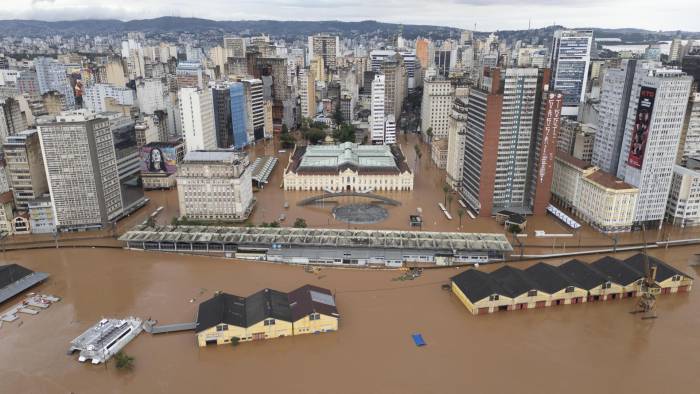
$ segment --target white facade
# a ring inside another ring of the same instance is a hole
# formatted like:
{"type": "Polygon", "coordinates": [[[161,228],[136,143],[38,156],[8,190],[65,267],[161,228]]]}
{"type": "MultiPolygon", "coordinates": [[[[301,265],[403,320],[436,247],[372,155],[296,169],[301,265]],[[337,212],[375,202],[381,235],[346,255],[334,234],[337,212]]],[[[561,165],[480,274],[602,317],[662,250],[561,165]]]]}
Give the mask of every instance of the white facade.
{"type": "Polygon", "coordinates": [[[251,213],[254,203],[251,174],[248,158],[231,151],[191,151],[186,154],[184,161],[178,167],[177,182],[179,206],[181,216],[194,220],[208,220],[241,221],[246,219],[251,213]]]}
{"type": "Polygon", "coordinates": [[[85,109],[63,113],[59,116],[40,119],[38,128],[47,179],[57,227],[70,230],[103,227],[115,220],[122,214],[123,209],[116,154],[109,119],[99,117],[85,109]]]}
{"type": "Polygon", "coordinates": [[[198,150],[209,150],[216,149],[216,132],[214,123],[212,93],[210,89],[199,90],[195,88],[183,88],[178,91],[178,96],[180,104],[180,112],[183,135],[187,152],[198,150]]]}
{"type": "Polygon", "coordinates": [[[112,99],[116,104],[126,106],[134,106],[134,95],[132,89],[106,84],[95,84],[85,88],[83,98],[83,107],[94,112],[103,112],[108,111],[107,102],[108,99],[112,99]]]}
{"type": "Polygon", "coordinates": [[[54,59],[39,57],[34,60],[39,88],[39,93],[43,94],[51,91],[55,91],[63,95],[65,99],[66,109],[72,109],[75,105],[75,99],[73,90],[68,79],[65,66],[54,59]]]}
{"type": "Polygon", "coordinates": [[[684,126],[683,135],[679,149],[679,157],[683,162],[689,157],[700,157],[700,93],[693,93],[690,99],[688,109],[686,115],[686,121],[684,126]]]}
{"type": "Polygon", "coordinates": [[[447,174],[446,181],[453,189],[457,189],[461,183],[464,160],[464,153],[466,141],[466,128],[468,96],[463,97],[457,97],[453,102],[449,123],[448,142],[448,149],[446,167],[447,174]]]}
{"type": "Polygon", "coordinates": [[[371,98],[371,120],[370,122],[371,138],[372,143],[379,144],[384,144],[385,114],[384,108],[385,96],[385,79],[384,75],[376,75],[371,85],[372,89],[371,98]]]}
{"type": "Polygon", "coordinates": [[[677,165],[673,167],[674,169],[666,212],[666,219],[672,223],[683,227],[688,226],[696,226],[700,225],[700,170],[696,169],[691,169],[677,165]]]}
{"type": "Polygon", "coordinates": [[[168,98],[168,92],[166,86],[163,84],[161,79],[142,79],[137,81],[136,86],[136,91],[140,112],[147,114],[152,114],[157,110],[165,111],[168,98]]]}
{"type": "Polygon", "coordinates": [[[690,89],[693,78],[678,70],[658,69],[652,71],[641,79],[640,84],[633,87],[619,162],[617,176],[626,182],[639,188],[640,192],[635,219],[635,223],[652,222],[660,225],[665,213],[680,138],[687,106],[690,89]],[[646,89],[655,89],[655,96],[640,169],[628,163],[637,114],[637,109],[642,87],[646,89]]]}
{"type": "Polygon", "coordinates": [[[388,115],[385,120],[384,137],[384,144],[396,144],[396,123],[394,115],[388,115]]]}
{"type": "Polygon", "coordinates": [[[424,85],[421,108],[421,132],[425,135],[428,128],[432,128],[433,137],[438,138],[448,138],[450,118],[454,94],[454,90],[450,81],[446,79],[434,78],[429,78],[424,81],[424,85]]]}

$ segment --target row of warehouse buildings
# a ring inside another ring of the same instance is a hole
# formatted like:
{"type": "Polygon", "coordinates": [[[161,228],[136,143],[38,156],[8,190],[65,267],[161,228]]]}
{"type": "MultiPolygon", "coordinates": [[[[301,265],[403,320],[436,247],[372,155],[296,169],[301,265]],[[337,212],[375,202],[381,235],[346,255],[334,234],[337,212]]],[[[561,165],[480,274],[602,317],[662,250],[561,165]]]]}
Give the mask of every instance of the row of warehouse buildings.
{"type": "Polygon", "coordinates": [[[640,296],[640,289],[645,276],[646,257],[650,266],[655,266],[657,270],[655,282],[662,294],[691,291],[693,278],[658,259],[642,254],[637,254],[624,260],[620,260],[607,256],[589,264],[576,260],[569,261],[559,266],[554,266],[541,262],[522,270],[507,265],[489,273],[470,269],[451,278],[451,290],[473,315],[505,311],[538,308],[560,305],[612,300],[640,296]]]}

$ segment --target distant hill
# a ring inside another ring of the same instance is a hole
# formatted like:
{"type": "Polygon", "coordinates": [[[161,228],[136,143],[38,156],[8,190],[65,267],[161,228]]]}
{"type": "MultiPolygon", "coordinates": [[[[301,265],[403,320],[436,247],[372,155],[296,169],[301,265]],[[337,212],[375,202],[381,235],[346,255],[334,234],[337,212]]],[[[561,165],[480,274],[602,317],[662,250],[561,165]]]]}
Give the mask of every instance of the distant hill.
{"type": "MultiPolygon", "coordinates": [[[[279,21],[269,20],[247,21],[218,21],[195,18],[169,17],[162,17],[153,19],[133,20],[129,21],[88,19],[84,20],[50,22],[34,20],[0,20],[0,36],[13,36],[42,37],[55,34],[68,35],[87,34],[91,35],[123,33],[130,31],[139,31],[155,34],[190,32],[221,34],[225,33],[251,35],[268,34],[274,37],[301,37],[319,33],[335,33],[349,37],[365,34],[392,35],[398,31],[401,25],[374,21],[347,22],[337,21],[279,21]]],[[[661,40],[668,40],[676,36],[700,38],[700,33],[675,31],[658,32],[632,28],[616,29],[593,28],[597,37],[618,38],[626,42],[649,42],[661,40]]],[[[403,36],[410,39],[420,36],[430,37],[435,39],[458,38],[461,29],[451,27],[423,25],[402,25],[403,36]]],[[[546,28],[527,30],[509,30],[496,32],[499,36],[510,41],[535,37],[545,40],[551,36],[551,32],[561,26],[551,26],[546,28]]],[[[489,32],[476,32],[481,37],[489,32]]]]}

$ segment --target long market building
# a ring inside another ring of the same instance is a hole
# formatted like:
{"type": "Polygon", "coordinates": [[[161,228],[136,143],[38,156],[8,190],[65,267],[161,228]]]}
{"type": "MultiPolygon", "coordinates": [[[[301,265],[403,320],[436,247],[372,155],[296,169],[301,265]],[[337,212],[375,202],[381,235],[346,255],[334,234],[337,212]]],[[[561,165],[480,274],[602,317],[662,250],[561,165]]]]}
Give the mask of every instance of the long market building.
{"type": "Polygon", "coordinates": [[[195,226],[152,226],[142,224],[125,233],[120,239],[130,249],[210,254],[234,258],[252,259],[301,264],[369,265],[401,266],[407,263],[417,263],[443,265],[485,263],[504,260],[513,250],[505,235],[492,233],[474,233],[371,230],[237,227],[195,226]]]}

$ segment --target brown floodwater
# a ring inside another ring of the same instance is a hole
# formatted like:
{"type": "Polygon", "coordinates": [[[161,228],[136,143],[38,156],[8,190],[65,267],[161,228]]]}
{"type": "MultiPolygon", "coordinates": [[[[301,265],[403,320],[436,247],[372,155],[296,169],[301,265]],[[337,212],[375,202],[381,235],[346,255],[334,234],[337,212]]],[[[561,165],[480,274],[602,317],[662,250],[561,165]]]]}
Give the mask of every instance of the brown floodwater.
{"type": "MultiPolygon", "coordinates": [[[[658,319],[645,321],[627,313],[635,307],[632,299],[472,317],[453,295],[439,286],[460,269],[427,270],[416,281],[391,281],[400,274],[394,271],[323,269],[317,274],[307,273],[300,267],[158,253],[97,249],[62,249],[7,252],[4,259],[52,274],[49,280],[33,290],[60,296],[63,300],[35,316],[21,316],[21,322],[5,324],[0,329],[0,393],[197,393],[211,390],[220,392],[355,393],[592,393],[632,392],[641,393],[700,393],[700,334],[700,289],[687,294],[662,296],[658,303],[658,319]],[[266,286],[287,292],[307,282],[334,290],[342,318],[339,332],[199,349],[191,332],[153,336],[143,333],[124,349],[136,359],[133,372],[118,372],[110,362],[106,367],[82,364],[65,353],[70,341],[102,317],[133,315],[166,323],[193,321],[198,303],[220,290],[246,296],[266,286]],[[410,334],[421,332],[428,346],[415,348],[410,334]]],[[[698,272],[687,265],[698,251],[696,246],[650,252],[697,278],[698,272]]],[[[491,271],[497,264],[480,268],[491,271]]],[[[519,268],[530,263],[516,263],[519,268]]]]}

